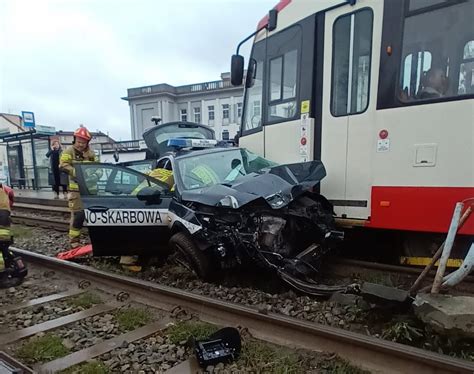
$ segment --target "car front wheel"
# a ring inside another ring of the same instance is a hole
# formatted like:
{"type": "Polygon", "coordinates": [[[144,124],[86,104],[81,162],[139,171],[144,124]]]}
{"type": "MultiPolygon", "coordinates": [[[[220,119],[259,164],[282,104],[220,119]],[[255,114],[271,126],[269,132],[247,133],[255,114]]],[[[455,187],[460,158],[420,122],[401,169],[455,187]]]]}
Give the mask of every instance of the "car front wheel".
{"type": "Polygon", "coordinates": [[[172,252],[172,254],[176,256],[177,261],[190,270],[197,274],[201,278],[206,280],[210,279],[213,274],[213,270],[209,256],[197,247],[189,236],[183,232],[178,232],[172,236],[169,242],[172,252]]]}

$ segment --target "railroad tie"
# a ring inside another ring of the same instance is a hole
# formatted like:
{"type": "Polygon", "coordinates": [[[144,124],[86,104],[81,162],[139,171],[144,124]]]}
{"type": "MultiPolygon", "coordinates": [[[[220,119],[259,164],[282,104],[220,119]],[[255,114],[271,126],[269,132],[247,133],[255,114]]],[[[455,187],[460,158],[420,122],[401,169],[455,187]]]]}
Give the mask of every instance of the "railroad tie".
{"type": "Polygon", "coordinates": [[[63,357],[52,361],[37,367],[34,369],[39,373],[52,373],[63,370],[80,363],[84,362],[120,347],[124,341],[128,343],[144,338],[164,329],[171,320],[169,318],[165,318],[159,321],[149,324],[137,329],[107,340],[63,357]]]}
{"type": "Polygon", "coordinates": [[[192,357],[187,360],[173,367],[165,372],[164,374],[181,374],[198,373],[202,371],[202,370],[199,365],[197,360],[196,357],[192,357]]]}
{"type": "Polygon", "coordinates": [[[100,304],[89,309],[58,318],[38,324],[25,328],[8,333],[0,335],[0,347],[13,342],[36,334],[42,332],[54,329],[98,314],[104,313],[117,308],[118,304],[100,304]]]}
{"type": "Polygon", "coordinates": [[[27,301],[21,303],[8,306],[2,309],[5,312],[10,312],[25,308],[34,306],[50,302],[59,300],[65,298],[78,295],[85,292],[84,290],[80,289],[73,289],[64,292],[50,295],[27,301]]]}

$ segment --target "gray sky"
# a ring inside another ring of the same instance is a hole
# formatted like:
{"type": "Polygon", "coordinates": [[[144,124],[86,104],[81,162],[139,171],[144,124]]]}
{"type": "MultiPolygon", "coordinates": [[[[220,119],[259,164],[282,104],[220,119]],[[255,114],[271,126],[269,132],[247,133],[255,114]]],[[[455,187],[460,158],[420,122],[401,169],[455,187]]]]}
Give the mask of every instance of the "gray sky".
{"type": "Polygon", "coordinates": [[[0,112],[19,114],[24,110],[35,112],[37,124],[50,125],[62,130],[73,130],[82,122],[92,131],[100,129],[118,140],[130,139],[129,104],[119,98],[126,96],[126,88],[162,83],[178,85],[218,80],[221,72],[230,70],[230,58],[240,40],[255,30],[258,22],[278,1],[272,0],[80,0],[0,0],[0,112]]]}

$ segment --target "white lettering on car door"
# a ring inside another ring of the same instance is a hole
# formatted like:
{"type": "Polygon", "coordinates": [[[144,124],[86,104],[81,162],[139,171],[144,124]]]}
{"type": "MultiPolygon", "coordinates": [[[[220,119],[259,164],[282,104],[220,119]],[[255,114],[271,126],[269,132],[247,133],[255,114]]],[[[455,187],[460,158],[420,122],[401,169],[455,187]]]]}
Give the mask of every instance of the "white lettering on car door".
{"type": "Polygon", "coordinates": [[[142,225],[165,226],[169,225],[167,219],[169,211],[166,209],[109,209],[103,212],[96,212],[85,209],[85,222],[87,226],[140,226],[142,225]]]}

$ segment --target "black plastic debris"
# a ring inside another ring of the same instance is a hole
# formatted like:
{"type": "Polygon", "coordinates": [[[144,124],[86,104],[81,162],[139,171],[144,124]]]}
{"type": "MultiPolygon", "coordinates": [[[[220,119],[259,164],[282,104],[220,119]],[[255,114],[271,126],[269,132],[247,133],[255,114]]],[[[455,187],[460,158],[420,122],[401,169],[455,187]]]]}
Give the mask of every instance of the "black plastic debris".
{"type": "Polygon", "coordinates": [[[199,364],[203,369],[210,365],[215,365],[219,363],[228,363],[234,361],[239,357],[241,349],[241,338],[238,330],[231,327],[228,327],[221,329],[209,336],[207,340],[194,341],[194,349],[199,364]]]}

